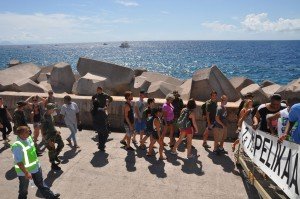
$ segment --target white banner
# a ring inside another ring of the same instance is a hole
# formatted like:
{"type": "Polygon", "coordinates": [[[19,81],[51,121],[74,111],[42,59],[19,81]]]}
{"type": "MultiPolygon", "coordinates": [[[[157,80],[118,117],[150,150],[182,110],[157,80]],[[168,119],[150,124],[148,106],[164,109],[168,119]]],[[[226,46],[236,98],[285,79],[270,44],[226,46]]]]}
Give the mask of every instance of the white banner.
{"type": "Polygon", "coordinates": [[[250,126],[244,122],[240,134],[240,143],[246,153],[257,166],[266,174],[291,198],[300,198],[300,175],[300,156],[300,145],[288,141],[284,141],[282,144],[278,143],[278,138],[258,130],[254,131],[251,126],[250,126]]]}

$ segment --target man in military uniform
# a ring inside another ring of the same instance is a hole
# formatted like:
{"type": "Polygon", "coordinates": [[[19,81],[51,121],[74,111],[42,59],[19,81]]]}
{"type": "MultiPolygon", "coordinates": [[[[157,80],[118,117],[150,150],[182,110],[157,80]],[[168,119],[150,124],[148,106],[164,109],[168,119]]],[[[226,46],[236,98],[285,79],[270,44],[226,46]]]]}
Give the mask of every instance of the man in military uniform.
{"type": "MultiPolygon", "coordinates": [[[[16,135],[16,131],[19,126],[28,126],[27,123],[26,118],[24,112],[24,107],[28,104],[24,101],[18,101],[17,103],[17,107],[14,111],[13,116],[13,124],[14,122],[13,130],[16,135]]],[[[30,133],[31,135],[31,132],[30,133]]]]}
{"type": "Polygon", "coordinates": [[[108,128],[108,117],[107,110],[109,103],[113,101],[112,97],[107,94],[103,92],[103,89],[100,85],[97,89],[97,93],[96,94],[92,96],[92,110],[91,110],[93,121],[93,125],[94,129],[98,134],[99,142],[98,149],[102,151],[105,151],[105,144],[107,140],[109,131],[108,128]]]}
{"type": "Polygon", "coordinates": [[[64,144],[60,135],[60,132],[55,129],[54,124],[54,120],[52,115],[56,110],[55,111],[56,107],[54,103],[48,103],[46,107],[46,111],[43,117],[42,122],[42,127],[43,131],[45,134],[45,138],[46,146],[49,151],[48,153],[50,162],[51,164],[51,168],[56,171],[60,171],[62,169],[55,162],[60,163],[60,161],[58,158],[59,153],[61,152],[64,146],[64,144]],[[57,146],[54,145],[57,144],[57,146]]]}

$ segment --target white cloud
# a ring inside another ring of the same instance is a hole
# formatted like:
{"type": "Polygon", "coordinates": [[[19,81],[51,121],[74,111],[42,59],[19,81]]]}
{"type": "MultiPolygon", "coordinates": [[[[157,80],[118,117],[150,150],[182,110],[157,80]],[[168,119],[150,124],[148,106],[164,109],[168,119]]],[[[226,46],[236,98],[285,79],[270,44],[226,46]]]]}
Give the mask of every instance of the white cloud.
{"type": "Polygon", "coordinates": [[[118,2],[116,3],[129,7],[136,7],[140,5],[137,3],[138,2],[123,0],[119,0],[115,2],[118,2]]]}
{"type": "Polygon", "coordinates": [[[108,33],[113,31],[111,26],[108,29],[108,25],[112,26],[118,24],[126,24],[136,22],[126,18],[122,18],[108,19],[97,16],[77,16],[62,14],[44,14],[40,13],[32,14],[0,13],[0,26],[1,28],[0,41],[10,41],[16,43],[33,43],[35,42],[40,43],[63,42],[89,41],[98,41],[107,37],[108,33]]]}
{"type": "Polygon", "coordinates": [[[169,15],[171,13],[167,11],[162,10],[164,11],[159,12],[164,15],[169,15]]]}
{"type": "Polygon", "coordinates": [[[288,19],[280,18],[276,21],[272,21],[268,18],[268,14],[266,13],[262,13],[258,14],[250,14],[245,17],[244,21],[241,22],[242,26],[247,30],[256,32],[273,31],[282,31],[280,32],[287,31],[299,31],[300,29],[300,19],[288,19]]]}
{"type": "Polygon", "coordinates": [[[202,23],[202,27],[203,26],[210,29],[217,31],[231,31],[236,29],[236,26],[229,24],[225,24],[219,22],[219,21],[216,21],[212,22],[208,22],[202,23]]]}

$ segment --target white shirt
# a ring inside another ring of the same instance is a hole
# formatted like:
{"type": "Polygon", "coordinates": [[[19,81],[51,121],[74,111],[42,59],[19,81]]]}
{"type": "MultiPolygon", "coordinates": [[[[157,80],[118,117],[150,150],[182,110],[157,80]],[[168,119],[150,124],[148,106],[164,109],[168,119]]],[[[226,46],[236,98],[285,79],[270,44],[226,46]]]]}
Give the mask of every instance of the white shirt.
{"type": "Polygon", "coordinates": [[[134,106],[137,107],[138,111],[139,117],[136,115],[135,110],[134,113],[134,117],[136,118],[142,118],[143,112],[145,108],[145,102],[140,100],[139,98],[139,100],[135,102],[134,106]]]}
{"type": "Polygon", "coordinates": [[[75,102],[71,102],[71,104],[65,104],[61,107],[61,111],[60,114],[64,115],[64,120],[66,125],[70,125],[74,124],[77,125],[77,121],[76,114],[79,113],[79,109],[76,103],[75,102]]]}

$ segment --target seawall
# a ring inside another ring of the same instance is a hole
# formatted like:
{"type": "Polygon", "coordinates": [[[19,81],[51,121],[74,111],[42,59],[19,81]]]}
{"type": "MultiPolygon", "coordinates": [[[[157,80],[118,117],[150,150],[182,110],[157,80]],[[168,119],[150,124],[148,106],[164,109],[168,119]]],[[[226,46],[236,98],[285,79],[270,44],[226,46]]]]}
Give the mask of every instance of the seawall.
{"type": "MultiPolygon", "coordinates": [[[[109,112],[109,120],[111,128],[116,131],[124,131],[123,122],[124,118],[123,113],[123,106],[125,101],[124,97],[120,96],[113,96],[113,101],[110,105],[108,112],[109,112]]],[[[86,96],[70,95],[72,99],[78,106],[80,110],[80,114],[82,123],[84,127],[88,129],[92,129],[92,118],[90,113],[91,105],[91,96],[86,96]]],[[[25,100],[29,97],[34,95],[38,95],[42,97],[47,97],[47,93],[39,93],[17,92],[7,92],[0,92],[0,96],[4,99],[4,104],[8,106],[8,110],[12,113],[16,107],[16,103],[20,100],[25,100]]],[[[230,102],[227,104],[228,116],[228,138],[232,139],[237,137],[236,131],[237,119],[236,115],[239,103],[237,102],[230,102]]],[[[202,117],[201,104],[202,106],[203,102],[197,101],[196,115],[198,128],[199,128],[200,135],[201,137],[203,133],[205,128],[205,121],[202,117]]],[[[63,98],[66,94],[55,94],[56,102],[60,107],[63,103],[63,98]]],[[[160,106],[165,102],[165,99],[155,99],[157,105],[160,106]]],[[[184,101],[185,105],[188,101],[184,101]]],[[[139,98],[134,98],[135,101],[139,98]]]]}

